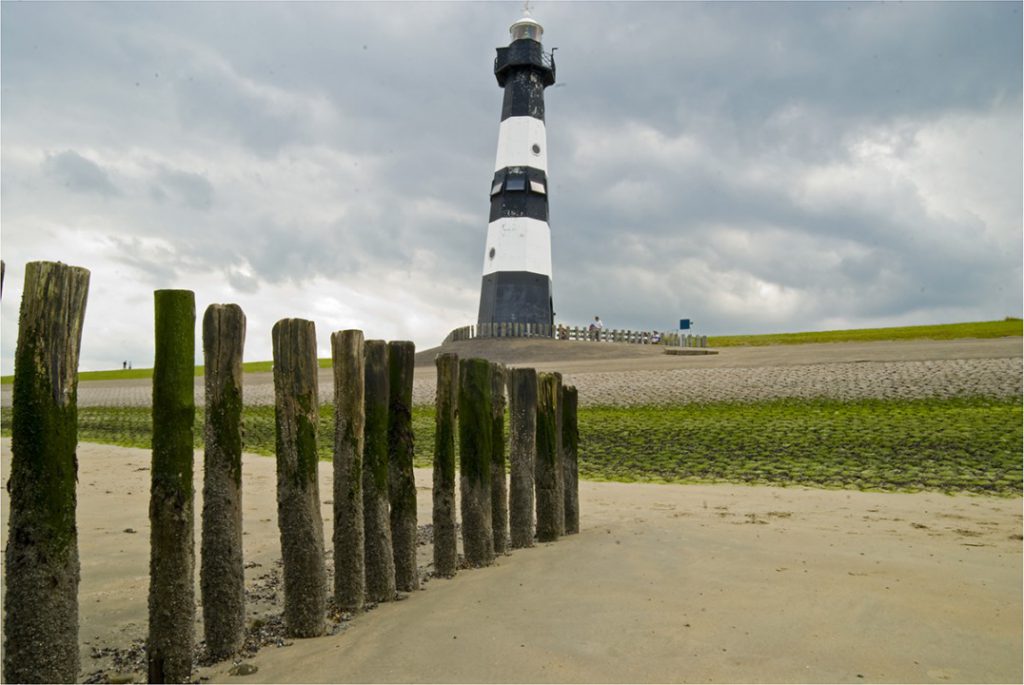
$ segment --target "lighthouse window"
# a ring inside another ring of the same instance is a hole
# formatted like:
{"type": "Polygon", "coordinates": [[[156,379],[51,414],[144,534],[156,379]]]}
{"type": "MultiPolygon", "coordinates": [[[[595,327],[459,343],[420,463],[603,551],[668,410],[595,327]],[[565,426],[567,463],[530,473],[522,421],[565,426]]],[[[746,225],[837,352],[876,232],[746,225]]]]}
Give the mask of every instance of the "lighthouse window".
{"type": "Polygon", "coordinates": [[[540,27],[535,24],[522,23],[518,23],[513,25],[510,29],[511,36],[513,41],[526,38],[540,42],[540,27]]]}
{"type": "Polygon", "coordinates": [[[503,181],[499,180],[493,184],[490,195],[492,196],[497,195],[501,190],[502,186],[502,182],[503,181]]]}
{"type": "Polygon", "coordinates": [[[539,155],[541,151],[541,147],[537,144],[533,144],[532,147],[532,151],[535,155],[539,155]]]}
{"type": "Polygon", "coordinates": [[[508,176],[506,183],[506,190],[511,191],[526,191],[526,178],[522,176],[508,176]]]}
{"type": "Polygon", "coordinates": [[[542,194],[546,194],[546,191],[544,183],[540,181],[530,180],[530,190],[535,193],[542,194]]]}

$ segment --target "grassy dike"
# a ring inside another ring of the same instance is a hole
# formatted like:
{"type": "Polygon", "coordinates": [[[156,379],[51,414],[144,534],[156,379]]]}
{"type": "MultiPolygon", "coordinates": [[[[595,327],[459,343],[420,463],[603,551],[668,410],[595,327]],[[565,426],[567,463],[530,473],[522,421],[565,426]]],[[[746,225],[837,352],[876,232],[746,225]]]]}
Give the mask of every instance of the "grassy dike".
{"type": "Polygon", "coordinates": [[[821,343],[861,342],[928,339],[933,340],[977,339],[1024,336],[1024,323],[1021,318],[1008,317],[1003,320],[980,322],[881,328],[750,335],[710,336],[708,342],[710,347],[758,346],[821,343]]]}
{"type": "MultiPolygon", "coordinates": [[[[1020,399],[956,398],[888,401],[781,400],[753,403],[732,402],[654,407],[580,407],[580,477],[595,480],[692,483],[718,482],[891,491],[938,491],[1019,496],[1022,492],[1022,407],[1020,399]]],[[[83,407],[79,409],[79,440],[146,448],[150,446],[151,417],[149,407],[83,407]]],[[[274,407],[246,406],[243,412],[243,445],[245,451],[272,456],[274,448],[274,407]]],[[[413,408],[416,467],[431,466],[435,425],[432,405],[413,408]]],[[[320,458],[330,459],[333,440],[333,405],[320,406],[320,458]]],[[[4,435],[9,435],[10,409],[3,409],[4,435]]],[[[202,431],[196,431],[196,447],[201,447],[202,431]]],[[[202,425],[201,408],[197,408],[197,425],[202,425]]]]}

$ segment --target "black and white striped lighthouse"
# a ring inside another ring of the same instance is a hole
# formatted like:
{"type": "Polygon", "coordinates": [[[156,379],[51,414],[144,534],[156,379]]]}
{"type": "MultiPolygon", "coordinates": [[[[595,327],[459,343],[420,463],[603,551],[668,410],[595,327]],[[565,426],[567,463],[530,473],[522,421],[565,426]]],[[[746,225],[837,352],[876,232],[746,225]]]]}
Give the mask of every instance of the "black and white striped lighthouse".
{"type": "Polygon", "coordinates": [[[511,43],[498,49],[493,71],[504,93],[494,175],[490,190],[491,208],[485,249],[478,323],[482,325],[508,322],[549,325],[553,324],[551,243],[548,216],[547,150],[544,116],[544,89],[555,82],[555,67],[552,54],[544,52],[541,43],[543,28],[527,12],[510,27],[511,43]]]}

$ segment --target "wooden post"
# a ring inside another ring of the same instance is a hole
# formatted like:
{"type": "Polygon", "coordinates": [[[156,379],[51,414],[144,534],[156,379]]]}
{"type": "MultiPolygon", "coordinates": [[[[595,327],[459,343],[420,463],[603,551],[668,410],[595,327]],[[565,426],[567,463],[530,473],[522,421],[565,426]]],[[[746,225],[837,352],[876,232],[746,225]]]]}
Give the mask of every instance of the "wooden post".
{"type": "Polygon", "coordinates": [[[336,605],[341,611],[358,612],[364,608],[366,588],[365,581],[364,517],[362,484],[363,474],[365,378],[364,373],[364,338],[361,330],[344,330],[331,335],[334,380],[335,432],[333,467],[333,514],[334,596],[336,605]]]}
{"type": "Polygon", "coordinates": [[[560,448],[560,429],[558,424],[560,384],[560,375],[552,373],[539,373],[538,378],[537,426],[537,446],[535,476],[536,488],[536,524],[538,541],[549,542],[557,540],[564,527],[563,495],[558,486],[561,479],[560,448]]]}
{"type": "Polygon", "coordinates": [[[566,535],[579,533],[578,453],[578,423],[577,419],[578,393],[575,386],[563,386],[562,403],[562,461],[564,489],[564,518],[566,535]]]}
{"type": "Polygon", "coordinates": [[[389,393],[388,346],[384,340],[367,340],[365,344],[365,415],[363,469],[364,544],[367,600],[371,602],[393,601],[396,596],[395,570],[390,525],[388,489],[388,419],[389,393]]]}
{"type": "Polygon", "coordinates": [[[509,378],[510,450],[510,535],[512,548],[524,548],[533,546],[534,530],[534,477],[536,446],[537,405],[538,394],[536,370],[529,368],[516,368],[511,370],[509,378]]]}
{"type": "Polygon", "coordinates": [[[455,493],[456,472],[455,457],[456,424],[459,381],[459,366],[458,355],[451,353],[443,353],[436,356],[437,377],[435,429],[435,446],[433,464],[433,507],[432,511],[434,574],[441,577],[453,577],[456,573],[458,564],[455,493]]]}
{"type": "Polygon", "coordinates": [[[213,304],[206,309],[203,321],[204,379],[205,388],[204,465],[200,582],[207,655],[214,660],[224,660],[242,648],[245,628],[245,587],[242,536],[242,450],[241,423],[243,402],[242,365],[246,325],[244,313],[237,304],[213,304]]]}
{"type": "Polygon", "coordinates": [[[194,418],[195,312],[194,293],[184,290],[158,290],[154,293],[155,315],[155,356],[152,386],[152,446],[151,487],[149,512],[151,529],[150,541],[149,632],[147,650],[148,680],[153,683],[183,683],[191,680],[194,633],[194,493],[193,470],[194,418]]]}
{"type": "Polygon", "coordinates": [[[317,429],[318,425],[318,369],[314,322],[300,319],[281,319],[272,329],[274,368],[278,516],[284,576],[284,619],[286,634],[295,637],[314,637],[324,634],[327,590],[318,478],[317,429]]]}
{"type": "Polygon", "coordinates": [[[460,387],[458,408],[459,418],[461,512],[463,547],[466,563],[471,566],[487,566],[493,563],[494,550],[492,529],[490,496],[491,492],[490,469],[492,454],[491,370],[489,361],[483,359],[460,360],[460,387]]]}
{"type": "Polygon", "coordinates": [[[555,467],[556,487],[555,499],[556,509],[556,523],[560,537],[566,535],[565,518],[565,488],[564,469],[562,465],[562,457],[563,453],[562,440],[563,416],[563,405],[564,387],[561,373],[554,372],[556,388],[555,417],[555,445],[558,462],[555,467]]]}
{"type": "Polygon", "coordinates": [[[26,267],[16,346],[11,427],[12,458],[7,489],[9,497],[8,538],[4,556],[5,585],[3,682],[77,682],[79,665],[78,618],[79,564],[76,523],[78,358],[90,275],[88,270],[51,262],[30,262],[26,267]]]}
{"type": "Polygon", "coordinates": [[[505,400],[505,388],[508,376],[505,366],[499,363],[492,363],[491,368],[492,425],[491,480],[491,501],[493,546],[495,554],[504,554],[508,552],[509,542],[508,489],[507,484],[504,430],[505,400]]]}
{"type": "Polygon", "coordinates": [[[416,487],[413,467],[414,451],[412,421],[412,392],[415,361],[415,344],[408,341],[393,341],[388,344],[389,376],[388,449],[388,490],[390,509],[390,523],[394,557],[396,589],[407,592],[420,588],[416,560],[417,534],[417,518],[416,487]]]}

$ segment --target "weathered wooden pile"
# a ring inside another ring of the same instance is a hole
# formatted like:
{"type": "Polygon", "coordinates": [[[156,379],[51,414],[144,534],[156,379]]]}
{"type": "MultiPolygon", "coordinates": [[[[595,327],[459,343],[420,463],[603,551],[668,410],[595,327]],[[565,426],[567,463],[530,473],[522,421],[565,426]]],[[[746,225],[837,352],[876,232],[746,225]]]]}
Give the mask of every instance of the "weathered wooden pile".
{"type": "MultiPolygon", "coordinates": [[[[9,536],[5,557],[5,616],[3,674],[5,682],[74,682],[78,674],[78,555],[76,522],[77,367],[89,278],[88,270],[39,261],[28,265],[19,324],[12,415],[9,536]]],[[[451,578],[459,568],[455,500],[457,439],[461,530],[465,567],[488,566],[498,554],[579,532],[576,391],[557,375],[443,354],[437,357],[436,435],[433,469],[433,575],[451,578]],[[505,424],[506,387],[508,396],[510,452],[506,471],[505,424]]],[[[411,414],[414,349],[412,342],[364,340],[362,331],[346,330],[331,335],[335,390],[335,437],[333,467],[334,602],[341,611],[361,611],[367,602],[387,602],[420,586],[415,554],[417,525],[411,414]]],[[[195,615],[194,581],[193,388],[195,301],[191,290],[159,290],[154,295],[156,344],[154,367],[148,663],[149,682],[189,682],[192,675],[195,615]]],[[[245,634],[241,454],[242,369],[246,319],[238,305],[210,305],[203,319],[206,412],[200,582],[206,647],[211,658],[224,659],[239,651],[245,634]]],[[[318,371],[314,323],[284,318],[273,327],[278,520],[283,564],[285,629],[293,638],[323,635],[329,598],[317,471],[318,371]]]]}

